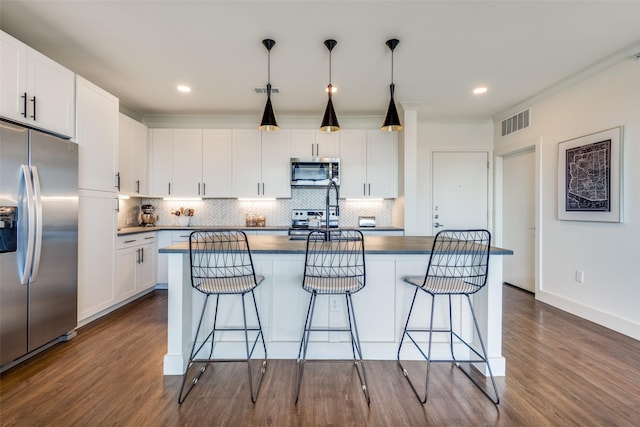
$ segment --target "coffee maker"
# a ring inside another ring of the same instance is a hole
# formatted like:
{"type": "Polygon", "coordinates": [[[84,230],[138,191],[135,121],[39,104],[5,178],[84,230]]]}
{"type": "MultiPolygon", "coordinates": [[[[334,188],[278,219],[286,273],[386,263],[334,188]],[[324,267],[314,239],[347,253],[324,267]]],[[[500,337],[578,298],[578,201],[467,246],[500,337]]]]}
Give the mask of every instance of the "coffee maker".
{"type": "Polygon", "coordinates": [[[140,224],[142,226],[150,227],[154,226],[158,219],[158,215],[155,212],[155,208],[149,204],[141,205],[140,224]]]}

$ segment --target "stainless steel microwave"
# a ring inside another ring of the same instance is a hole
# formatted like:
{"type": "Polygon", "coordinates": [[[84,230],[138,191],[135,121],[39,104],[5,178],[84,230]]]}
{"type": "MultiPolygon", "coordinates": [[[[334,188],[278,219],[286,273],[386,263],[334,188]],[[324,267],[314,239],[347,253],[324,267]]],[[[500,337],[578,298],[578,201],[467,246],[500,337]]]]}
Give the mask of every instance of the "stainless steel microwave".
{"type": "Polygon", "coordinates": [[[314,186],[326,186],[331,180],[335,181],[337,185],[340,185],[340,158],[313,158],[291,158],[290,170],[291,174],[291,185],[303,187],[314,186]]]}

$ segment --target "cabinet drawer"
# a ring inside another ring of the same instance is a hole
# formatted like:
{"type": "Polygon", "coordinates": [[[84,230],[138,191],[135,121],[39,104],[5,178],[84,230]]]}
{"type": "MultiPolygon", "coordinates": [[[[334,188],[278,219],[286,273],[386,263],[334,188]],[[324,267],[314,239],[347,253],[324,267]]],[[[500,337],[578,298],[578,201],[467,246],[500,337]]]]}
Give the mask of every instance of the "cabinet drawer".
{"type": "Polygon", "coordinates": [[[188,242],[190,235],[192,232],[192,230],[181,230],[179,231],[172,231],[171,233],[171,237],[172,243],[188,242]]]}
{"type": "Polygon", "coordinates": [[[119,236],[116,243],[117,249],[122,249],[142,245],[151,244],[156,242],[156,232],[150,232],[148,233],[143,233],[124,236],[119,236]]]}

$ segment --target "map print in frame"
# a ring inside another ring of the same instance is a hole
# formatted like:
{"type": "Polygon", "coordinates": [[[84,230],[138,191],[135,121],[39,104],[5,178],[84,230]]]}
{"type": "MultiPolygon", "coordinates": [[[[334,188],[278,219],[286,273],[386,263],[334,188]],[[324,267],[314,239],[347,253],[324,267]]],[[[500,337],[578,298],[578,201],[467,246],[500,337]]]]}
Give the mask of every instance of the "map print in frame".
{"type": "Polygon", "coordinates": [[[611,139],[565,150],[566,152],[566,174],[565,211],[587,211],[606,212],[610,211],[610,177],[611,139]]]}
{"type": "Polygon", "coordinates": [[[622,222],[621,177],[621,160],[622,126],[562,142],[559,144],[558,171],[558,219],[565,220],[615,222],[622,222]]]}

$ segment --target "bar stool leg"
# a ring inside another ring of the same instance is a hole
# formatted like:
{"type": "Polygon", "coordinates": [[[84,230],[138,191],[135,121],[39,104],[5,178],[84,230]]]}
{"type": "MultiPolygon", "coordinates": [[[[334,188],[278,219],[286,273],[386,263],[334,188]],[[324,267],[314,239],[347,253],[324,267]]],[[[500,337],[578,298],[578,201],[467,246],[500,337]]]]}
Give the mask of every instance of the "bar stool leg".
{"type": "Polygon", "coordinates": [[[354,357],[354,365],[358,374],[363,392],[367,400],[367,404],[370,405],[370,397],[363,358],[361,348],[354,309],[352,300],[352,296],[350,292],[346,292],[347,311],[349,322],[349,329],[351,337],[353,357],[354,357]],[[355,336],[353,335],[355,330],[355,336]]]}
{"type": "MultiPolygon", "coordinates": [[[[184,373],[180,392],[178,402],[182,404],[200,378],[207,368],[207,364],[203,365],[199,370],[196,376],[191,381],[189,388],[185,391],[185,387],[190,368],[191,368],[194,362],[195,356],[201,349],[204,344],[208,340],[205,340],[196,351],[197,340],[203,321],[208,301],[210,295],[206,295],[201,314],[195,336],[193,340],[192,348],[190,354],[186,369],[184,373]]],[[[213,330],[210,335],[214,332],[213,330]]]]}
{"type": "Polygon", "coordinates": [[[309,341],[309,337],[311,330],[312,320],[314,312],[317,293],[313,291],[311,294],[308,308],[302,337],[297,360],[297,383],[295,404],[297,404],[301,387],[302,378],[304,369],[309,341]]]}

